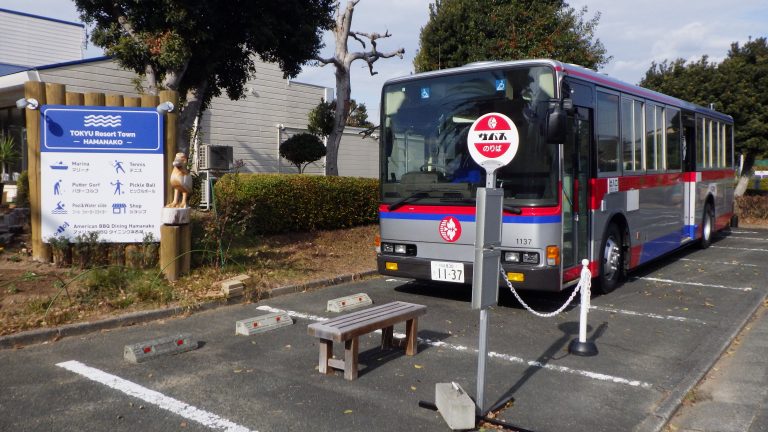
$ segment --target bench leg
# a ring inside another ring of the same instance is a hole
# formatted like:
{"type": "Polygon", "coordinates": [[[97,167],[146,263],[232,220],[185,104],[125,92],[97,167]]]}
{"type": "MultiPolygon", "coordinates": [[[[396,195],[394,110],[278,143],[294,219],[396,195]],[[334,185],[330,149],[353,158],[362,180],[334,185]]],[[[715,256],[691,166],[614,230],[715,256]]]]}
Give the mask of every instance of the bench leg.
{"type": "Polygon", "coordinates": [[[347,380],[353,380],[358,378],[358,352],[359,348],[358,337],[353,337],[352,339],[345,341],[344,378],[347,380]]]}
{"type": "Polygon", "coordinates": [[[322,374],[330,374],[332,371],[328,364],[329,359],[332,358],[333,352],[333,342],[330,340],[320,339],[319,348],[319,372],[322,374]]]}
{"type": "Polygon", "coordinates": [[[381,346],[382,349],[388,349],[392,348],[393,344],[393,334],[394,326],[389,326],[382,329],[382,333],[381,346]]]}
{"type": "Polygon", "coordinates": [[[406,355],[411,356],[415,355],[417,351],[417,338],[418,318],[414,318],[406,321],[406,355]]]}

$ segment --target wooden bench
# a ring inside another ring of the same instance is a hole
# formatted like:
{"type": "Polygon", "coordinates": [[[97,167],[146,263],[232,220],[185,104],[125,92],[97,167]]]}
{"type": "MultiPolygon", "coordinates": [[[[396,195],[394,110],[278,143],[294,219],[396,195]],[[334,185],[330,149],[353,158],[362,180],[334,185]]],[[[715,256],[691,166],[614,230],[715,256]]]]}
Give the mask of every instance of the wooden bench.
{"type": "Polygon", "coordinates": [[[314,323],[308,326],[308,335],[320,338],[319,355],[319,371],[323,374],[331,373],[333,369],[343,370],[345,379],[350,380],[356,379],[358,375],[358,364],[359,336],[381,329],[382,333],[382,348],[390,348],[392,345],[394,325],[402,322],[406,322],[406,336],[405,347],[406,355],[413,356],[417,350],[417,339],[418,317],[426,313],[427,306],[397,301],[390,303],[343,315],[326,321],[314,323]],[[333,359],[333,342],[344,342],[345,346],[344,359],[333,359]]]}

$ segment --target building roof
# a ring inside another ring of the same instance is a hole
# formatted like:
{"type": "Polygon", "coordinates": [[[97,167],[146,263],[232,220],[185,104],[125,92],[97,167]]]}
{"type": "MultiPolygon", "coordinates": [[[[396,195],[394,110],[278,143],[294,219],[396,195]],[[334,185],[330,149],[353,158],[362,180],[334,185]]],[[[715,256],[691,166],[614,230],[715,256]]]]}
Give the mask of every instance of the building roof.
{"type": "Polygon", "coordinates": [[[0,63],[0,76],[10,75],[11,74],[28,70],[30,69],[29,67],[5,63],[0,63]]]}
{"type": "Polygon", "coordinates": [[[2,8],[0,8],[0,12],[3,12],[16,15],[22,16],[54,22],[69,25],[76,26],[81,28],[85,28],[84,24],[80,23],[62,20],[38,15],[21,12],[2,8]]]}

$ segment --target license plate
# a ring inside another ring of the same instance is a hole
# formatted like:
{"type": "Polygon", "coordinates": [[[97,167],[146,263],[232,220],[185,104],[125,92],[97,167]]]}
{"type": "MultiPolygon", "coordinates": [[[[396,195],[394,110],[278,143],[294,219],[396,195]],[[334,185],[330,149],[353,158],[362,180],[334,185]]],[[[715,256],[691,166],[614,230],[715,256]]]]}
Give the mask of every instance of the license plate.
{"type": "Polygon", "coordinates": [[[463,263],[447,262],[431,261],[431,272],[432,280],[439,281],[459,283],[464,283],[464,267],[463,263]]]}

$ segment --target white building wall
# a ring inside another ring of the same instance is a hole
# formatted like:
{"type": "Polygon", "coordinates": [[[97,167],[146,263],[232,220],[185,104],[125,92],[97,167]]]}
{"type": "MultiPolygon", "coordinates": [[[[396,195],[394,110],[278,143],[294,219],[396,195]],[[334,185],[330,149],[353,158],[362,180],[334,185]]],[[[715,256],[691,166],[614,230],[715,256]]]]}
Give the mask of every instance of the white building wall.
{"type": "Polygon", "coordinates": [[[22,66],[33,66],[78,60],[83,58],[84,27],[80,24],[64,22],[0,10],[0,63],[4,63],[22,66]]]}
{"type": "Polygon", "coordinates": [[[361,133],[365,129],[357,128],[347,127],[341,141],[339,150],[338,163],[340,176],[358,177],[379,178],[379,169],[378,134],[363,139],[361,133]]]}
{"type": "MultiPolygon", "coordinates": [[[[306,130],[308,113],[323,99],[325,87],[286,81],[277,65],[257,62],[255,78],[247,83],[248,90],[244,98],[238,101],[231,101],[225,95],[214,99],[202,119],[202,143],[209,144],[234,146],[234,160],[242,159],[244,163],[244,172],[296,172],[295,168],[286,161],[280,161],[278,154],[279,143],[288,138],[294,130],[306,130]],[[281,125],[285,129],[282,133],[277,128],[281,125]]],[[[307,172],[318,172],[318,167],[308,167],[307,172]]]]}
{"type": "Polygon", "coordinates": [[[83,93],[92,92],[111,94],[119,94],[127,96],[138,94],[135,82],[137,75],[131,71],[123,70],[115,62],[107,58],[100,61],[78,63],[50,68],[39,69],[40,80],[44,82],[66,84],[66,90],[72,92],[79,92],[83,93]]]}

